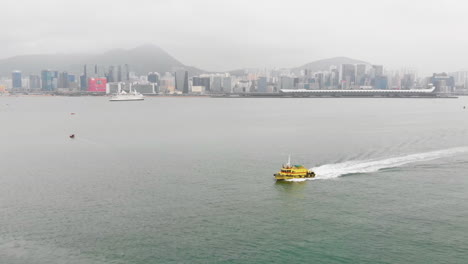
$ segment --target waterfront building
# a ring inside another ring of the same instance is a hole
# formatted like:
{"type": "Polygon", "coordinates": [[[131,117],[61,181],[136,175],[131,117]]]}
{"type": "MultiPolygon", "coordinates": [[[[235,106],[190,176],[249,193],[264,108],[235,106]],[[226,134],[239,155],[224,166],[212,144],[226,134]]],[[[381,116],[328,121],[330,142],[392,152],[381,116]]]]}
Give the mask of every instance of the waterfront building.
{"type": "Polygon", "coordinates": [[[295,79],[291,77],[287,76],[281,76],[280,79],[280,86],[279,84],[280,89],[294,89],[295,87],[295,79]]]}
{"type": "Polygon", "coordinates": [[[149,84],[136,84],[132,86],[132,90],[136,90],[138,92],[142,94],[152,94],[156,93],[155,86],[154,82],[149,84]]]}
{"type": "Polygon", "coordinates": [[[376,76],[375,79],[375,89],[388,89],[388,80],[387,76],[376,76]]]}
{"type": "Polygon", "coordinates": [[[32,90],[37,90],[41,88],[41,79],[39,75],[30,75],[29,78],[29,89],[32,90]]]}
{"type": "Polygon", "coordinates": [[[374,76],[371,77],[374,77],[381,76],[385,75],[383,73],[383,66],[381,65],[372,65],[372,68],[374,72],[374,76]]]}
{"type": "Polygon", "coordinates": [[[21,89],[22,87],[22,75],[21,71],[13,71],[12,74],[12,88],[15,89],[21,89]]]}
{"type": "Polygon", "coordinates": [[[192,85],[191,92],[195,94],[204,94],[205,92],[205,87],[203,86],[196,86],[192,85]]]}
{"type": "Polygon", "coordinates": [[[159,88],[159,92],[162,93],[174,93],[175,91],[175,79],[174,77],[171,73],[167,72],[161,77],[159,88]]]}
{"type": "Polygon", "coordinates": [[[232,91],[232,78],[229,76],[225,77],[223,77],[222,90],[223,92],[227,93],[231,93],[232,91]]]}
{"type": "Polygon", "coordinates": [[[222,88],[223,78],[222,76],[213,76],[213,79],[211,85],[211,91],[214,92],[222,92],[222,88]]]}
{"type": "Polygon", "coordinates": [[[63,72],[58,75],[58,79],[57,83],[58,88],[69,88],[69,76],[68,72],[63,72]]]}
{"type": "Polygon", "coordinates": [[[266,77],[259,77],[257,81],[257,92],[264,93],[268,92],[267,91],[268,86],[267,79],[266,77]]]}
{"type": "Polygon", "coordinates": [[[432,77],[430,78],[431,82],[435,87],[436,88],[436,92],[443,93],[453,93],[455,89],[455,80],[453,76],[450,76],[446,73],[434,73],[432,77]]]}
{"type": "Polygon", "coordinates": [[[202,75],[201,75],[197,77],[193,77],[193,86],[201,86],[205,87],[205,91],[210,91],[211,89],[211,80],[210,76],[202,75]]]}
{"type": "Polygon", "coordinates": [[[160,77],[159,73],[155,72],[150,72],[149,74],[148,72],[147,78],[148,82],[152,83],[156,83],[157,85],[160,81],[160,77]]]}
{"type": "Polygon", "coordinates": [[[106,92],[107,84],[107,79],[105,78],[89,78],[88,83],[88,92],[106,92]]]}
{"type": "Polygon", "coordinates": [[[401,89],[403,89],[408,90],[413,88],[415,83],[415,76],[416,75],[407,73],[403,75],[400,81],[401,85],[401,89]]]}
{"type": "Polygon", "coordinates": [[[122,66],[120,65],[118,65],[117,74],[117,82],[122,82],[122,66]]]}
{"type": "Polygon", "coordinates": [[[80,88],[82,91],[86,91],[87,89],[88,80],[87,79],[87,67],[88,66],[84,65],[83,70],[83,75],[80,76],[80,88]]]}
{"type": "Polygon", "coordinates": [[[356,67],[356,78],[355,82],[357,86],[361,86],[365,85],[366,75],[366,65],[364,64],[357,64],[356,67]]]}
{"type": "Polygon", "coordinates": [[[109,68],[108,72],[106,76],[107,80],[107,82],[111,83],[112,82],[117,82],[117,73],[115,69],[115,66],[109,66],[109,68]]]}
{"type": "Polygon", "coordinates": [[[54,84],[55,74],[53,71],[49,70],[42,70],[41,73],[41,87],[43,91],[53,91],[54,89],[54,84]]]}
{"type": "Polygon", "coordinates": [[[355,65],[351,64],[342,64],[341,66],[340,79],[341,88],[346,90],[351,88],[355,83],[356,69],[355,65]]]}
{"type": "Polygon", "coordinates": [[[189,92],[188,75],[188,71],[184,70],[180,70],[175,72],[175,86],[176,90],[185,94],[188,94],[189,92]]]}

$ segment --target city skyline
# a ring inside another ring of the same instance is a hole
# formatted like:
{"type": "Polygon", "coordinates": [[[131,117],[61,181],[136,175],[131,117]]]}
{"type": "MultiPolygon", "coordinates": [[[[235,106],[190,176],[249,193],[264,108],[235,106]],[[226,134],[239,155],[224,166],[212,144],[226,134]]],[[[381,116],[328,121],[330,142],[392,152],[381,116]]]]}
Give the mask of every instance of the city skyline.
{"type": "Polygon", "coordinates": [[[81,1],[79,6],[73,1],[46,0],[41,2],[24,0],[4,2],[5,14],[0,21],[9,25],[0,37],[2,44],[0,58],[26,54],[74,53],[91,52],[96,53],[115,48],[129,48],[144,43],[155,43],[187,64],[210,71],[226,71],[242,68],[290,68],[310,61],[339,56],[346,56],[385,65],[395,69],[406,67],[416,68],[426,75],[443,70],[454,71],[467,69],[468,59],[464,49],[468,42],[468,37],[461,34],[468,20],[462,12],[467,4],[457,1],[381,1],[377,4],[370,0],[322,2],[312,3],[300,0],[284,1],[214,1],[210,0],[188,1],[157,1],[137,0],[130,3],[121,1],[81,1]]]}

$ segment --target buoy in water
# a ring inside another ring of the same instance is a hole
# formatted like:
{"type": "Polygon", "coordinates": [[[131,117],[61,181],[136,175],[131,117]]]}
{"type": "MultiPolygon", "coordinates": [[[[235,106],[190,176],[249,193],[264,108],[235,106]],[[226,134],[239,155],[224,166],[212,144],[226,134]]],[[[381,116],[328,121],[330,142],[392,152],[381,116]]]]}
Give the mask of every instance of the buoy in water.
{"type": "Polygon", "coordinates": [[[69,137],[72,139],[76,138],[75,137],[75,134],[71,134],[69,137]]]}

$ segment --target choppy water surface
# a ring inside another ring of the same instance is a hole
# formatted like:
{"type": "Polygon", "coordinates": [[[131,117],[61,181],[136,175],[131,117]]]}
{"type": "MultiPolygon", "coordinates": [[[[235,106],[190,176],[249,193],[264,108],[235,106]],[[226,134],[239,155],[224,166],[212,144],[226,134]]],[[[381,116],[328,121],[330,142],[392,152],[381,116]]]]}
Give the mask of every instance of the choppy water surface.
{"type": "Polygon", "coordinates": [[[149,98],[142,102],[109,103],[105,97],[40,97],[0,97],[0,263],[407,263],[468,263],[468,131],[468,98],[452,99],[237,99],[185,98],[149,98]],[[294,161],[315,170],[318,175],[317,179],[299,182],[274,183],[272,176],[286,160],[289,153],[294,161]],[[67,136],[76,134],[74,141],[67,136]]]}

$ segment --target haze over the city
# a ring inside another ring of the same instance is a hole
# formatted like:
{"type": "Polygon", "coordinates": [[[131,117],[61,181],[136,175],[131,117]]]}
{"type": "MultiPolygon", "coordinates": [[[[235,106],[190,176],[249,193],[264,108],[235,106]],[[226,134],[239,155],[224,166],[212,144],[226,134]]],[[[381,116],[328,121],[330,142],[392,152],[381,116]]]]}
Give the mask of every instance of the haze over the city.
{"type": "Polygon", "coordinates": [[[452,0],[443,1],[425,0],[408,1],[400,0],[313,1],[299,0],[239,0],[235,1],[209,0],[184,1],[180,0],[163,1],[143,0],[126,1],[120,0],[83,0],[79,1],[59,0],[8,0],[2,3],[0,46],[0,58],[26,54],[100,52],[116,48],[130,48],[146,43],[156,44],[185,64],[213,71],[223,71],[246,67],[294,67],[316,60],[330,57],[345,56],[385,65],[389,68],[413,67],[425,74],[443,71],[454,71],[468,68],[468,35],[464,34],[468,22],[468,18],[465,14],[468,2],[452,0]]]}

